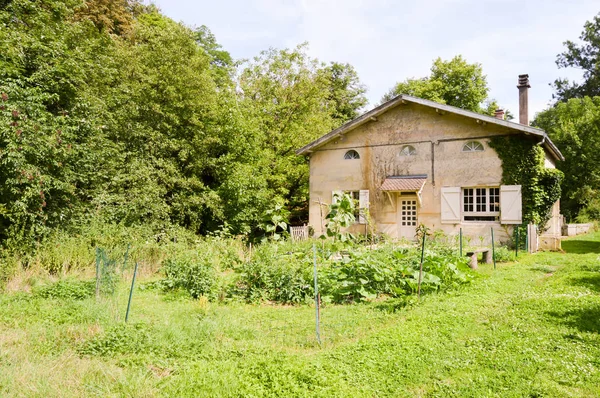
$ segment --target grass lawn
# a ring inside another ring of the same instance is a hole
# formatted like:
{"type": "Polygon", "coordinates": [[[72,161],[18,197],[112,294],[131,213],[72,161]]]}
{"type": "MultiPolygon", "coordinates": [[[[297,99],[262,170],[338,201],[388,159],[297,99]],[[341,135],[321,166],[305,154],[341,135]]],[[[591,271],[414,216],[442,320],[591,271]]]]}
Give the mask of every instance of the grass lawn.
{"type": "Polygon", "coordinates": [[[517,263],[499,264],[497,271],[483,264],[472,284],[456,292],[425,297],[421,304],[391,312],[389,303],[375,303],[322,308],[322,347],[314,341],[314,308],[307,306],[284,306],[207,303],[136,289],[129,325],[122,323],[128,294],[125,281],[115,297],[98,303],[92,298],[81,300],[43,298],[24,293],[0,295],[0,396],[46,397],[57,396],[244,396],[403,397],[427,396],[488,397],[600,397],[600,232],[563,241],[564,253],[542,253],[520,256],[517,263]]]}

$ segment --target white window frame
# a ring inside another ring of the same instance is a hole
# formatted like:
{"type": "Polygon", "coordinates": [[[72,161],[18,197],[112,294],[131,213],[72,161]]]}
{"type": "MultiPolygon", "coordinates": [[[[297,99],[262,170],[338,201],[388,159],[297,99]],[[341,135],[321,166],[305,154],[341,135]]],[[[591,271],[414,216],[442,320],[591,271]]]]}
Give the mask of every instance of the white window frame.
{"type": "Polygon", "coordinates": [[[470,153],[477,152],[482,152],[485,150],[485,146],[480,141],[472,140],[474,141],[469,141],[464,144],[462,148],[462,152],[470,153]]]}
{"type": "Polygon", "coordinates": [[[399,156],[403,157],[407,157],[416,156],[417,154],[416,148],[414,146],[410,145],[404,145],[401,149],[399,153],[399,156]]]}
{"type": "Polygon", "coordinates": [[[344,155],[344,160],[358,160],[360,159],[360,155],[357,150],[351,149],[347,151],[346,151],[344,155]],[[349,157],[349,154],[353,154],[351,155],[349,157]]]}
{"type": "Polygon", "coordinates": [[[461,187],[461,222],[468,223],[500,223],[500,211],[501,207],[500,198],[500,186],[469,186],[467,187],[461,187]],[[477,189],[485,189],[485,211],[477,211],[477,189]],[[465,211],[465,191],[472,188],[473,192],[473,211],[465,211]],[[490,189],[497,189],[498,193],[497,197],[498,201],[493,203],[498,203],[498,211],[490,211],[490,189]],[[465,217],[494,217],[494,220],[466,220],[465,217]]]}

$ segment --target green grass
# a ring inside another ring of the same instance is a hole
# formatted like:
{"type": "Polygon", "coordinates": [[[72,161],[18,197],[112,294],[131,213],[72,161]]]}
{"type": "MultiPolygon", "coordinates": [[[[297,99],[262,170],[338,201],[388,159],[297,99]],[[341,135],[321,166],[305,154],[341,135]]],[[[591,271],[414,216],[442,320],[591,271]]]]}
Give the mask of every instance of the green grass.
{"type": "Polygon", "coordinates": [[[322,308],[322,347],[316,343],[314,332],[314,308],[307,306],[249,305],[236,303],[220,304],[139,290],[135,292],[129,326],[123,323],[127,297],[127,283],[123,282],[116,296],[97,303],[93,297],[77,300],[70,294],[7,294],[0,297],[0,396],[235,396],[412,397],[416,396],[463,397],[600,397],[600,232],[563,241],[564,253],[544,253],[520,255],[516,263],[499,264],[497,270],[482,264],[475,282],[459,291],[428,296],[419,304],[390,313],[393,303],[375,303],[322,308]]]}

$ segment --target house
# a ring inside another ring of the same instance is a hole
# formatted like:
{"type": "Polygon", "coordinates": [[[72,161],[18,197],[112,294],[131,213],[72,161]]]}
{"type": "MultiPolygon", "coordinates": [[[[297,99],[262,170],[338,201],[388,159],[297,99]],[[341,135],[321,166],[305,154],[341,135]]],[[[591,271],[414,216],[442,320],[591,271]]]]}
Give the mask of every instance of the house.
{"type": "MultiPolygon", "coordinates": [[[[503,120],[503,111],[497,111],[495,117],[483,115],[462,109],[406,95],[400,95],[297,150],[298,155],[308,156],[310,161],[310,183],[309,223],[317,235],[324,232],[324,218],[335,193],[343,191],[358,199],[362,214],[368,214],[375,231],[397,238],[414,239],[416,227],[421,223],[434,230],[441,230],[450,235],[457,234],[461,228],[465,236],[489,242],[490,228],[494,228],[495,236],[500,240],[508,240],[515,224],[522,224],[522,209],[521,186],[502,186],[502,163],[496,151],[489,146],[490,137],[513,135],[536,141],[545,149],[545,167],[552,168],[564,157],[544,132],[528,125],[527,95],[529,86],[528,75],[519,75],[520,123],[503,120]]],[[[553,246],[560,242],[559,205],[557,201],[552,210],[552,217],[544,236],[548,245],[553,246]]],[[[367,231],[367,217],[360,216],[350,230],[358,234],[367,231]]]]}

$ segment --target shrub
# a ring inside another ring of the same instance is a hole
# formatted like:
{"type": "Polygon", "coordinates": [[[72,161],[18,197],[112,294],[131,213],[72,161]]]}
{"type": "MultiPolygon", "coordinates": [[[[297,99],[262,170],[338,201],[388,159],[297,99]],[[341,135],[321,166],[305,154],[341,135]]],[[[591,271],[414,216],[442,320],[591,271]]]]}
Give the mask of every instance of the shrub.
{"type": "MultiPolygon", "coordinates": [[[[373,299],[380,295],[399,297],[416,293],[418,283],[420,259],[420,251],[415,248],[395,248],[391,245],[382,245],[378,248],[372,250],[362,247],[353,247],[347,251],[331,252],[332,246],[318,249],[319,288],[323,300],[339,303],[345,303],[373,299]]],[[[314,296],[313,277],[313,261],[312,246],[302,244],[295,246],[295,250],[286,251],[281,249],[294,248],[283,245],[266,244],[258,247],[252,260],[236,268],[237,277],[230,291],[232,296],[239,296],[248,301],[269,300],[284,303],[300,303],[312,300],[314,296]]],[[[451,249],[437,249],[432,251],[426,251],[423,269],[422,292],[432,292],[456,287],[469,281],[468,274],[462,271],[467,269],[467,259],[458,257],[451,249]]]]}
{"type": "MultiPolygon", "coordinates": [[[[396,297],[417,293],[420,263],[420,251],[413,248],[401,248],[395,249],[391,246],[384,246],[375,250],[356,250],[340,260],[324,271],[323,285],[323,294],[330,296],[334,302],[343,302],[358,301],[374,298],[378,295],[384,294],[396,297]]],[[[457,256],[449,249],[449,253],[434,251],[425,251],[421,288],[421,292],[431,292],[456,287],[469,281],[468,275],[459,268],[467,269],[466,260],[457,256]]]]}
{"type": "Polygon", "coordinates": [[[164,262],[162,269],[166,277],[160,282],[160,287],[164,290],[173,290],[182,289],[188,292],[194,298],[205,296],[212,297],[216,293],[217,281],[217,274],[211,258],[204,253],[200,253],[196,251],[189,250],[167,258],[164,262]]]}
{"type": "Polygon", "coordinates": [[[35,295],[44,298],[65,299],[82,300],[94,295],[95,289],[95,281],[83,281],[64,279],[66,280],[61,280],[51,285],[43,287],[34,292],[35,295]]]}
{"type": "Polygon", "coordinates": [[[514,261],[515,259],[514,251],[504,246],[500,246],[495,248],[494,254],[496,262],[507,262],[514,261]]]}
{"type": "Polygon", "coordinates": [[[314,297],[312,252],[308,250],[296,251],[285,251],[281,254],[281,249],[286,247],[275,244],[262,244],[255,252],[251,261],[243,264],[236,269],[238,275],[230,291],[231,295],[237,295],[248,301],[267,300],[285,303],[301,303],[314,297]]]}
{"type": "Polygon", "coordinates": [[[147,327],[142,324],[118,324],[105,333],[95,336],[80,346],[78,350],[79,354],[83,356],[112,356],[116,354],[145,353],[152,350],[151,339],[151,335],[147,327]]]}

